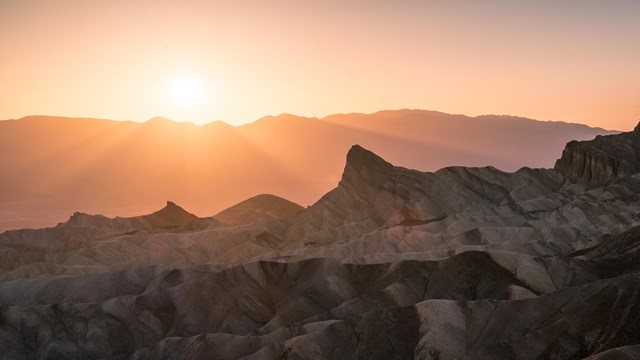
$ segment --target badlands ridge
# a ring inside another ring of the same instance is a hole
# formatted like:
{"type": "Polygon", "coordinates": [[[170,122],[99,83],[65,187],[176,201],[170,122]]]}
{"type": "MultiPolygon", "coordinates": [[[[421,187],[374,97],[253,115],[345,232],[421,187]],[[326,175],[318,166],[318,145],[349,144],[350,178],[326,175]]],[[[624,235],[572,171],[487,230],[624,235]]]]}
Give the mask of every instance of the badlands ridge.
{"type": "Polygon", "coordinates": [[[568,143],[554,169],[522,168],[510,174],[491,167],[449,167],[433,172],[421,172],[395,166],[357,144],[348,151],[344,172],[338,186],[306,209],[272,195],[257,196],[209,218],[199,218],[171,202],[151,215],[126,218],[76,213],[66,222],[50,228],[7,231],[0,235],[0,343],[6,358],[155,359],[159,358],[264,359],[494,359],[521,358],[587,359],[638,358],[640,350],[640,129],[632,132],[598,137],[591,141],[568,143]]]}

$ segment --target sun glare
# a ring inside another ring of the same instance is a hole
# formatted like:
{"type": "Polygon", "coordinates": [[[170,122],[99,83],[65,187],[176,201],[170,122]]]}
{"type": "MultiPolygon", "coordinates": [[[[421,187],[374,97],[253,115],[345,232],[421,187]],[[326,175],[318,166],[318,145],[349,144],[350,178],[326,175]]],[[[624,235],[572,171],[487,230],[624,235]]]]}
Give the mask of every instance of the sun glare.
{"type": "Polygon", "coordinates": [[[185,107],[192,107],[198,104],[202,98],[202,86],[193,78],[185,76],[181,76],[174,80],[171,85],[171,96],[174,102],[179,105],[185,107]]]}

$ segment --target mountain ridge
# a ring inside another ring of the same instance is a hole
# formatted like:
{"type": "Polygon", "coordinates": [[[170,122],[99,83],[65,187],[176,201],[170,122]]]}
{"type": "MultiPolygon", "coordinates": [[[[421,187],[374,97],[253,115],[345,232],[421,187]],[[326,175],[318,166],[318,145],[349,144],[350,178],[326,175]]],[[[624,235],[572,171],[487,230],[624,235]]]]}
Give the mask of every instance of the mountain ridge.
{"type": "Polygon", "coordinates": [[[204,123],[197,123],[186,121],[175,120],[159,115],[154,116],[146,120],[136,121],[128,119],[114,119],[91,117],[76,116],[38,115],[27,115],[19,118],[3,119],[1,121],[14,121],[41,118],[42,119],[74,119],[101,120],[123,122],[145,123],[156,119],[161,119],[180,124],[191,124],[202,127],[217,123],[222,123],[232,127],[237,127],[250,125],[263,119],[277,118],[282,117],[326,121],[335,118],[340,118],[352,116],[359,116],[370,117],[378,115],[385,115],[391,113],[403,113],[407,114],[418,113],[434,114],[452,116],[458,116],[472,119],[497,118],[503,118],[534,121],[544,123],[579,125],[585,126],[597,130],[617,132],[623,132],[622,130],[612,129],[605,129],[601,127],[580,123],[557,120],[539,120],[523,116],[502,114],[484,114],[472,116],[461,114],[453,114],[434,110],[402,108],[398,109],[379,110],[372,112],[361,112],[339,113],[322,116],[312,116],[298,115],[290,113],[283,113],[276,115],[267,115],[253,121],[238,125],[234,125],[230,122],[222,120],[214,120],[204,123]]]}
{"type": "Polygon", "coordinates": [[[49,226],[64,220],[71,212],[102,213],[108,216],[144,214],[169,197],[201,217],[211,216],[257,193],[276,194],[305,206],[314,203],[340,180],[343,156],[354,143],[374,151],[393,163],[408,168],[431,172],[450,165],[471,166],[489,165],[511,171],[521,167],[549,167],[553,165],[548,154],[556,155],[569,140],[591,138],[596,135],[610,133],[580,125],[550,124],[545,122],[486,117],[481,120],[431,111],[402,110],[365,114],[338,115],[317,119],[282,115],[298,119],[292,122],[277,116],[236,128],[218,121],[205,126],[177,123],[167,120],[142,123],[74,118],[32,118],[0,122],[0,230],[15,228],[49,226]]]}

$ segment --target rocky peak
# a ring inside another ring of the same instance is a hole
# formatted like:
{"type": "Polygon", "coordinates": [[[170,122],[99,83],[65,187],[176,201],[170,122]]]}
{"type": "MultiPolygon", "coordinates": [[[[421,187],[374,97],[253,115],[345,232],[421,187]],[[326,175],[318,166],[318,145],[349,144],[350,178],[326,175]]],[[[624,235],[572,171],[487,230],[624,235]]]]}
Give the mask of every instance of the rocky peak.
{"type": "Polygon", "coordinates": [[[59,223],[58,226],[82,226],[105,227],[109,227],[109,223],[110,219],[102,215],[92,215],[76,211],[69,219],[66,223],[59,223]]]}
{"type": "Polygon", "coordinates": [[[173,202],[171,201],[166,201],[166,204],[165,209],[179,209],[185,211],[182,208],[173,202]]]}
{"type": "Polygon", "coordinates": [[[92,217],[91,215],[77,211],[70,216],[70,217],[66,224],[73,225],[81,224],[92,217]]]}
{"type": "Polygon", "coordinates": [[[162,218],[166,220],[174,220],[180,222],[196,219],[198,217],[190,213],[171,201],[167,201],[165,207],[154,213],[146,216],[149,217],[155,217],[162,218]]]}
{"type": "Polygon", "coordinates": [[[613,135],[599,136],[589,141],[572,141],[568,143],[563,151],[561,158],[557,160],[554,168],[563,172],[568,179],[592,182],[602,181],[612,177],[629,175],[640,172],[640,124],[638,124],[633,131],[613,135]]]}
{"type": "Polygon", "coordinates": [[[393,165],[387,162],[382,158],[370,151],[358,145],[353,145],[347,155],[346,163],[341,182],[342,184],[349,183],[356,183],[363,181],[370,184],[377,183],[377,180],[386,180],[388,174],[393,169],[393,165]]]}

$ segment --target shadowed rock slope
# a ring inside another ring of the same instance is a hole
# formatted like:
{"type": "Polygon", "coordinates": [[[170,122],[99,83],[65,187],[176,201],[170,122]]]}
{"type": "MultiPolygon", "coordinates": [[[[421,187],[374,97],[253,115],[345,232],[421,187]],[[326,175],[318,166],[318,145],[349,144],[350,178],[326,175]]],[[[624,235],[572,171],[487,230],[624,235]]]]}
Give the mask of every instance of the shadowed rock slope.
{"type": "Polygon", "coordinates": [[[608,162],[624,172],[589,166],[590,176],[574,176],[581,171],[565,150],[555,169],[521,169],[510,174],[491,167],[477,168],[451,167],[428,173],[397,167],[358,145],[351,147],[339,185],[305,210],[273,196],[259,196],[238,205],[225,217],[199,218],[169,202],[165,208],[146,217],[120,218],[75,214],[69,221],[52,228],[10,231],[0,235],[1,274],[0,293],[0,346],[9,358],[68,358],[155,359],[159,358],[266,359],[473,359],[534,358],[579,359],[634,358],[640,345],[640,180],[632,155],[636,148],[628,143],[636,133],[625,133],[606,139],[616,147],[602,145],[602,137],[590,142],[570,143],[566,147],[605,157],[598,147],[603,146],[608,162]]]}

